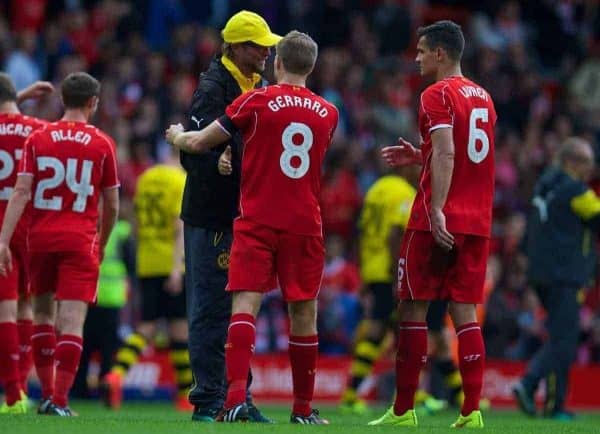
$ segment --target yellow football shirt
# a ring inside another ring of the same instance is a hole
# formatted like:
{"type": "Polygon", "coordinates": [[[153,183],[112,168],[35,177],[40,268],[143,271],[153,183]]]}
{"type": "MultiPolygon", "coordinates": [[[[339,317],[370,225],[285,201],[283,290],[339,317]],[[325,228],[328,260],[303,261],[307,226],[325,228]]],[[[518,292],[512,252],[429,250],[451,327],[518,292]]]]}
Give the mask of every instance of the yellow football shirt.
{"type": "Polygon", "coordinates": [[[408,222],[413,201],[417,191],[403,178],[397,175],[387,175],[382,177],[373,184],[366,194],[359,222],[360,239],[361,276],[364,283],[384,282],[392,282],[393,278],[391,271],[392,259],[400,252],[390,252],[389,241],[391,231],[394,226],[400,226],[405,229],[408,222]]]}
{"type": "Polygon", "coordinates": [[[175,243],[176,223],[180,211],[185,181],[185,172],[181,168],[165,165],[156,165],[146,170],[138,179],[134,200],[137,229],[137,273],[139,277],[153,277],[168,276],[172,270],[175,243]]]}

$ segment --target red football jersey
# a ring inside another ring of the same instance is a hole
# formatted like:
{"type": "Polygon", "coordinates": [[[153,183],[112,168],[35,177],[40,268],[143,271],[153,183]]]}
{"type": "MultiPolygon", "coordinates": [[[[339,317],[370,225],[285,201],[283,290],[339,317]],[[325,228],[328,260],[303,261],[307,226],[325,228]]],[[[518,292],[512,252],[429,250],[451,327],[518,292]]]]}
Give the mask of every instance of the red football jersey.
{"type": "Polygon", "coordinates": [[[338,122],[338,113],[336,107],[304,87],[281,84],[252,91],[237,98],[226,110],[226,117],[219,122],[225,130],[231,129],[230,122],[242,133],[244,144],[242,163],[240,205],[240,217],[274,228],[297,234],[314,236],[323,234],[319,203],[321,168],[326,149],[329,145],[338,122]]]}
{"type": "Polygon", "coordinates": [[[418,191],[413,206],[408,226],[409,229],[431,231],[430,212],[431,205],[431,164],[432,150],[431,133],[438,128],[452,128],[455,149],[452,179],[444,210],[448,232],[489,237],[491,234],[492,206],[494,190],[494,130],[497,117],[493,102],[488,92],[475,83],[463,77],[454,76],[437,82],[429,87],[422,93],[419,111],[419,124],[423,164],[418,191]]]}
{"type": "MultiPolygon", "coordinates": [[[[19,162],[22,157],[24,143],[31,133],[45,126],[48,122],[17,113],[2,113],[0,116],[0,161],[1,165],[0,172],[0,221],[2,221],[11,195],[16,181],[19,162]]],[[[28,205],[16,228],[13,238],[13,242],[25,241],[30,215],[30,208],[28,205]]]]}
{"type": "Polygon", "coordinates": [[[103,189],[118,187],[114,141],[100,130],[86,123],[61,120],[50,124],[45,128],[31,135],[26,142],[19,172],[21,176],[33,175],[34,179],[32,190],[32,218],[29,236],[29,247],[31,251],[88,251],[97,247],[98,204],[103,189]]]}

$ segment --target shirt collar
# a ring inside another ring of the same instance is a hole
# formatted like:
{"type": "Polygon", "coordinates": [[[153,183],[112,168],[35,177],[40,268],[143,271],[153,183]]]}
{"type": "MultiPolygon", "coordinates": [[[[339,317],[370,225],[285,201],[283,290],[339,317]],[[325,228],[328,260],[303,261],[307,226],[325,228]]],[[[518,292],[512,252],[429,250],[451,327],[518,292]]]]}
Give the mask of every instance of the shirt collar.
{"type": "Polygon", "coordinates": [[[221,61],[225,68],[229,71],[236,81],[240,87],[243,94],[255,88],[256,84],[260,81],[261,77],[258,73],[253,73],[252,78],[249,78],[244,75],[233,61],[226,56],[224,54],[221,58],[221,61]]]}

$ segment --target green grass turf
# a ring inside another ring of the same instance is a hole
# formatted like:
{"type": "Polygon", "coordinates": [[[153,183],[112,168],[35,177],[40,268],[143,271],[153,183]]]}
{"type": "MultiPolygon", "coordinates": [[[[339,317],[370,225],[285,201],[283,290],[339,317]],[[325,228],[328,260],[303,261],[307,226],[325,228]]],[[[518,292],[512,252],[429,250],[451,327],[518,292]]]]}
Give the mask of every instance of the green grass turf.
{"type": "MultiPolygon", "coordinates": [[[[35,415],[35,411],[23,416],[0,415],[0,434],[139,434],[234,433],[262,434],[279,433],[294,433],[312,430],[326,431],[333,434],[388,433],[406,430],[399,428],[365,426],[366,422],[374,418],[340,415],[334,407],[321,407],[321,414],[330,420],[331,425],[314,427],[288,424],[289,412],[288,408],[280,406],[260,406],[264,413],[276,420],[277,424],[273,425],[250,424],[192,423],[188,414],[176,413],[170,404],[126,403],[119,412],[108,411],[96,402],[80,402],[74,401],[71,407],[81,414],[76,418],[65,418],[35,415]]],[[[577,421],[565,422],[527,418],[515,412],[489,411],[484,413],[485,432],[502,434],[557,433],[600,433],[600,413],[579,413],[577,421]]],[[[454,432],[448,428],[457,416],[456,412],[450,410],[434,416],[420,416],[418,432],[423,433],[454,432]]],[[[380,407],[374,410],[373,416],[379,416],[385,409],[380,407]]]]}

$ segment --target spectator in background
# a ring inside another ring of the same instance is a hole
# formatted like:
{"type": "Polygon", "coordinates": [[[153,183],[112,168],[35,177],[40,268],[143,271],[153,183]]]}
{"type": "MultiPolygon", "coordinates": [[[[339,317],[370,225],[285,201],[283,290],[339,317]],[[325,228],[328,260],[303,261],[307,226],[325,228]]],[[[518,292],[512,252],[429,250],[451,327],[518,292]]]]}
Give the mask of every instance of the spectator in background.
{"type": "Polygon", "coordinates": [[[323,229],[326,235],[334,234],[341,237],[348,243],[354,230],[355,220],[361,205],[361,198],[358,183],[352,168],[352,161],[351,156],[347,149],[342,148],[328,153],[320,199],[322,211],[323,229]]]}
{"type": "Polygon", "coordinates": [[[514,346],[506,351],[504,356],[510,359],[521,360],[529,360],[535,353],[543,343],[544,335],[544,328],[543,319],[540,311],[541,307],[537,296],[532,290],[528,289],[523,293],[521,304],[516,320],[519,328],[518,337],[514,346]]]}
{"type": "Polygon", "coordinates": [[[563,143],[557,153],[558,167],[550,167],[537,183],[528,222],[527,243],[527,252],[529,259],[528,277],[548,315],[547,320],[548,340],[532,359],[523,378],[514,386],[513,393],[522,411],[534,417],[537,413],[534,396],[541,379],[547,378],[547,390],[544,416],[564,420],[571,420],[574,416],[564,408],[568,385],[569,369],[575,358],[579,335],[579,313],[578,292],[594,278],[596,256],[594,240],[600,228],[600,199],[586,184],[594,169],[594,155],[589,142],[579,138],[570,138],[563,143]]]}
{"type": "Polygon", "coordinates": [[[571,94],[582,108],[589,110],[593,113],[600,114],[600,46],[595,47],[591,54],[576,71],[569,84],[571,94]]]}
{"type": "Polygon", "coordinates": [[[518,297],[505,282],[499,281],[500,276],[504,273],[502,262],[499,256],[494,255],[489,258],[487,269],[488,281],[494,282],[493,289],[486,303],[486,310],[483,331],[487,357],[492,358],[501,359],[505,357],[505,350],[510,347],[512,341],[517,333],[517,325],[518,297]]]}
{"type": "Polygon", "coordinates": [[[318,315],[319,349],[321,353],[336,354],[347,354],[351,346],[353,334],[360,318],[360,307],[358,293],[361,283],[357,266],[345,257],[345,243],[342,238],[336,235],[329,235],[326,240],[326,254],[321,289],[319,293],[318,315]]]}
{"type": "Polygon", "coordinates": [[[17,90],[20,90],[39,80],[42,75],[40,65],[35,56],[36,44],[36,37],[34,32],[29,30],[25,30],[17,36],[16,48],[8,57],[4,66],[5,71],[7,72],[13,81],[17,90]]]}
{"type": "Polygon", "coordinates": [[[153,162],[148,154],[150,146],[148,142],[140,138],[133,138],[128,146],[128,152],[127,156],[122,163],[119,164],[119,173],[123,174],[121,178],[122,187],[121,188],[123,193],[126,198],[133,198],[136,190],[137,181],[140,175],[152,166],[153,162]]]}
{"type": "Polygon", "coordinates": [[[29,30],[35,33],[39,32],[44,22],[46,9],[48,0],[11,0],[12,24],[13,30],[19,32],[25,30],[29,30]]]}
{"type": "Polygon", "coordinates": [[[288,338],[288,334],[290,323],[286,304],[282,296],[280,291],[271,291],[265,295],[259,312],[256,319],[256,334],[255,353],[268,353],[287,352],[289,348],[288,338]]]}

